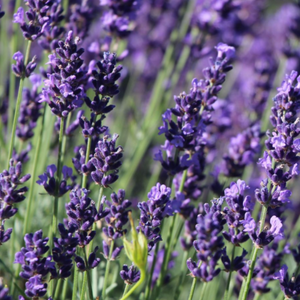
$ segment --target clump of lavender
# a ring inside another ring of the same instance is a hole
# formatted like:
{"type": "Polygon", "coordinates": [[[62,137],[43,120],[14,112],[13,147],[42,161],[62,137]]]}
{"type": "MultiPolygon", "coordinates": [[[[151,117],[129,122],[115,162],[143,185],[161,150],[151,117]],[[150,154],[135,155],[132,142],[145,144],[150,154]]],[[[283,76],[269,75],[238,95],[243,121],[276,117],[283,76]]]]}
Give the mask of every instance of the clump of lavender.
{"type": "Polygon", "coordinates": [[[24,194],[28,191],[28,188],[24,186],[22,187],[18,187],[30,179],[30,174],[22,175],[22,163],[18,162],[14,165],[13,159],[11,160],[9,170],[4,170],[0,175],[0,216],[1,221],[0,240],[0,245],[1,245],[9,240],[13,229],[11,228],[5,230],[5,222],[16,214],[18,210],[15,205],[25,200],[24,194]]]}
{"type": "Polygon", "coordinates": [[[199,81],[194,79],[192,83],[192,88],[189,94],[183,93],[174,99],[176,104],[175,108],[169,109],[163,114],[163,125],[159,129],[159,134],[164,134],[166,138],[165,144],[162,148],[166,153],[165,160],[161,151],[156,154],[155,159],[160,161],[163,167],[168,173],[171,176],[177,175],[175,183],[178,191],[182,175],[178,175],[182,171],[187,169],[187,179],[185,180],[183,192],[186,194],[187,198],[198,198],[201,194],[199,183],[204,177],[203,171],[205,162],[204,155],[204,150],[205,140],[203,136],[206,127],[210,122],[210,112],[213,110],[212,105],[216,102],[218,92],[223,88],[221,84],[225,81],[226,73],[232,69],[230,62],[235,54],[234,48],[224,44],[219,44],[216,48],[218,52],[216,60],[210,60],[210,67],[203,69],[203,74],[205,79],[199,81]],[[173,121],[173,115],[176,119],[176,122],[173,121]]]}
{"type": "Polygon", "coordinates": [[[197,238],[193,244],[197,254],[198,261],[196,262],[189,258],[187,261],[187,266],[191,273],[190,275],[195,278],[199,278],[205,282],[209,282],[220,273],[221,269],[217,268],[218,262],[222,255],[224,243],[223,238],[221,234],[223,226],[226,222],[222,215],[221,210],[222,200],[215,203],[213,202],[211,208],[208,204],[204,204],[204,213],[199,215],[198,215],[196,228],[197,232],[197,238]]]}
{"type": "Polygon", "coordinates": [[[72,31],[70,31],[64,41],[59,41],[58,46],[55,50],[58,56],[54,54],[49,54],[49,64],[51,65],[51,69],[49,73],[47,73],[47,80],[45,80],[45,88],[43,88],[42,95],[40,102],[47,102],[51,109],[52,113],[61,118],[65,118],[72,111],[82,106],[85,95],[83,85],[82,86],[84,80],[85,72],[82,68],[83,62],[81,55],[85,52],[83,48],[77,48],[77,39],[74,40],[72,31]]]}
{"type": "Polygon", "coordinates": [[[20,114],[18,120],[18,125],[16,129],[16,134],[22,141],[26,141],[33,137],[34,134],[32,130],[36,127],[37,121],[41,114],[42,105],[39,103],[39,99],[40,95],[38,92],[38,88],[41,83],[41,77],[37,75],[33,75],[30,77],[33,84],[32,90],[27,89],[23,89],[23,95],[20,110],[20,114]]]}
{"type": "Polygon", "coordinates": [[[145,235],[148,240],[148,251],[150,252],[157,243],[162,240],[160,232],[160,228],[163,218],[173,214],[172,208],[170,211],[171,202],[170,199],[171,193],[171,189],[159,183],[157,183],[151,190],[148,194],[148,201],[138,203],[138,207],[141,214],[139,224],[136,231],[140,231],[145,235]]]}
{"type": "Polygon", "coordinates": [[[47,245],[49,238],[43,238],[43,233],[41,229],[33,234],[26,234],[24,238],[25,243],[25,247],[22,248],[21,251],[15,254],[15,259],[14,263],[21,264],[22,270],[19,275],[26,280],[25,288],[25,293],[27,297],[34,298],[42,297],[46,294],[48,285],[45,281],[46,277],[50,272],[52,278],[56,278],[57,274],[56,271],[55,264],[52,260],[52,255],[44,256],[50,248],[47,245]]]}

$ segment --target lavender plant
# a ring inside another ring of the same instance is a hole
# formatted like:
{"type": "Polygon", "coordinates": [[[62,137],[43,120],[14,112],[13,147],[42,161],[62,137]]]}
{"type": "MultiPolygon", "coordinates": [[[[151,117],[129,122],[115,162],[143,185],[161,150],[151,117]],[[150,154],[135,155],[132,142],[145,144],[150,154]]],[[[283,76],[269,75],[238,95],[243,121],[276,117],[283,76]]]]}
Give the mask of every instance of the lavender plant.
{"type": "Polygon", "coordinates": [[[299,134],[300,87],[298,42],[299,36],[299,4],[249,0],[242,1],[222,0],[195,1],[89,0],[18,0],[0,2],[0,152],[0,299],[65,299],[122,299],[158,300],[167,299],[240,299],[298,299],[300,295],[300,231],[298,185],[300,141],[299,134]]]}

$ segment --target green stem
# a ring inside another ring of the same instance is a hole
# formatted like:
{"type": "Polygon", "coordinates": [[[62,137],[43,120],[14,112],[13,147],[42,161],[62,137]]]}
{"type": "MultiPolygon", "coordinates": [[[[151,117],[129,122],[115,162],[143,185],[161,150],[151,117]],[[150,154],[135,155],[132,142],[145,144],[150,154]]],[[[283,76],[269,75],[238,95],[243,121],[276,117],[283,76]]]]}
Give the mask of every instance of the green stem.
{"type": "Polygon", "coordinates": [[[52,238],[54,238],[56,236],[57,232],[57,222],[58,224],[57,218],[58,212],[59,186],[61,180],[62,166],[61,156],[62,152],[62,143],[64,132],[64,118],[61,118],[60,123],[59,142],[59,146],[58,144],[59,150],[58,148],[57,168],[57,176],[56,191],[56,195],[54,201],[53,219],[52,222],[52,238]]]}
{"type": "MultiPolygon", "coordinates": [[[[85,164],[87,164],[87,161],[88,163],[91,148],[91,144],[92,140],[90,136],[89,135],[88,140],[86,154],[85,160],[85,164]]],[[[88,174],[83,174],[82,183],[82,188],[85,188],[87,183],[88,174]]]]}
{"type": "Polygon", "coordinates": [[[60,294],[61,286],[63,280],[61,277],[59,280],[58,278],[58,282],[57,285],[55,289],[55,293],[54,298],[56,300],[58,299],[60,294]]]}
{"type": "Polygon", "coordinates": [[[196,277],[194,278],[193,279],[191,287],[190,292],[188,299],[188,300],[192,300],[193,298],[194,293],[196,285],[197,279],[196,277]]]}
{"type": "Polygon", "coordinates": [[[255,293],[255,295],[253,299],[254,300],[258,300],[260,295],[259,293],[255,293]]]}
{"type": "Polygon", "coordinates": [[[145,275],[145,270],[140,270],[141,274],[140,280],[138,281],[132,289],[123,296],[120,300],[124,300],[128,298],[144,281],[146,276],[145,275]]]}
{"type": "MultiPolygon", "coordinates": [[[[20,110],[22,95],[23,88],[24,84],[25,77],[20,79],[20,82],[18,91],[17,102],[13,120],[12,130],[11,137],[10,141],[9,148],[7,163],[7,168],[9,168],[9,162],[12,156],[13,148],[14,147],[15,135],[18,119],[19,114],[20,110]]],[[[28,41],[25,57],[25,61],[24,62],[25,66],[27,65],[32,42],[30,41],[28,41]]]]}
{"type": "Polygon", "coordinates": [[[106,295],[106,291],[108,280],[110,266],[112,251],[113,253],[114,241],[113,239],[111,242],[109,256],[107,261],[105,273],[103,287],[102,292],[102,296],[103,300],[105,299],[106,295]]]}
{"type": "MultiPolygon", "coordinates": [[[[229,291],[231,279],[232,273],[232,269],[230,269],[228,278],[225,292],[224,296],[224,300],[229,300],[230,295],[229,291]]],[[[233,247],[231,259],[231,264],[232,264],[234,259],[235,251],[236,246],[234,244],[233,247]]]]}
{"type": "Polygon", "coordinates": [[[77,300],[77,295],[78,279],[78,269],[75,265],[74,273],[73,284],[72,299],[73,300],[77,300]]]}
{"type": "Polygon", "coordinates": [[[45,118],[46,106],[44,108],[44,112],[43,112],[41,124],[39,132],[37,133],[38,135],[37,147],[36,147],[33,165],[31,173],[32,174],[29,191],[28,201],[28,205],[26,211],[24,226],[23,231],[23,236],[30,231],[30,225],[29,218],[31,210],[32,205],[34,201],[33,193],[37,168],[42,141],[42,137],[44,128],[44,122],[45,118]]]}
{"type": "Polygon", "coordinates": [[[129,289],[129,284],[125,284],[124,292],[123,293],[122,297],[124,297],[128,291],[129,289]]]}
{"type": "Polygon", "coordinates": [[[62,294],[62,298],[60,299],[66,299],[67,292],[68,286],[68,279],[65,279],[64,281],[62,294]]]}
{"type": "MultiPolygon", "coordinates": [[[[166,246],[165,250],[163,263],[159,277],[157,283],[157,291],[156,296],[158,297],[160,293],[161,287],[164,280],[165,274],[167,269],[168,263],[170,259],[172,250],[173,250],[173,247],[171,247],[171,243],[173,235],[174,228],[178,221],[178,214],[177,214],[173,217],[171,225],[169,229],[168,237],[166,242],[166,246]]],[[[187,176],[187,170],[185,170],[182,175],[181,183],[180,185],[179,192],[182,192],[184,188],[184,184],[187,176]]]]}
{"type": "MultiPolygon", "coordinates": [[[[93,294],[92,290],[91,279],[89,275],[89,270],[87,269],[84,275],[87,274],[87,276],[84,276],[83,281],[82,287],[81,291],[80,300],[84,300],[85,298],[85,294],[86,286],[88,283],[89,299],[92,300],[93,300],[93,294]]],[[[86,267],[88,266],[87,257],[86,249],[84,248],[83,247],[84,256],[86,267]]]]}
{"type": "MultiPolygon", "coordinates": [[[[62,147],[61,160],[61,164],[63,164],[65,153],[67,141],[67,136],[65,133],[63,136],[62,147]]],[[[72,116],[72,112],[70,112],[67,117],[66,125],[65,129],[67,129],[69,127],[71,120],[72,116]]]]}
{"type": "Polygon", "coordinates": [[[188,255],[188,251],[184,251],[184,252],[181,265],[180,274],[179,280],[176,288],[174,296],[174,300],[178,300],[181,293],[183,286],[184,279],[186,275],[186,263],[188,255]]]}
{"type": "MultiPolygon", "coordinates": [[[[151,288],[152,279],[156,262],[159,248],[159,241],[156,245],[155,251],[154,255],[150,272],[150,276],[149,276],[147,285],[145,293],[145,298],[143,299],[147,300],[149,299],[151,288]]],[[[163,226],[163,223],[162,225],[161,229],[163,226]]],[[[161,230],[162,233],[162,229],[161,230]]]]}
{"type": "MultiPolygon", "coordinates": [[[[15,97],[15,93],[16,79],[15,74],[11,71],[10,70],[9,87],[9,110],[8,115],[9,113],[8,124],[8,133],[11,129],[14,109],[15,97]]],[[[13,23],[12,26],[11,50],[10,55],[11,53],[10,58],[12,58],[12,57],[17,50],[18,30],[18,23],[13,23]]],[[[21,5],[21,0],[16,0],[14,12],[15,10],[15,14],[21,5]]]]}
{"type": "Polygon", "coordinates": [[[204,296],[207,286],[207,284],[208,283],[204,282],[201,292],[199,299],[200,300],[202,300],[204,296]]]}

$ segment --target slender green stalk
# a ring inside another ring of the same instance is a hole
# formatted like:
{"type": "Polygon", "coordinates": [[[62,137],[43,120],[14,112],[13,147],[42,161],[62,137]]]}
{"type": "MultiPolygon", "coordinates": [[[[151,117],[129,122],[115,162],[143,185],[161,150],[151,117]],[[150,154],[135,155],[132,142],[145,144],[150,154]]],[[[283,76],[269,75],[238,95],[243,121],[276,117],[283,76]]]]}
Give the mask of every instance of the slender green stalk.
{"type": "Polygon", "coordinates": [[[174,300],[175,300],[179,299],[183,286],[184,279],[186,276],[186,263],[188,255],[188,251],[184,251],[184,252],[181,265],[180,271],[180,275],[178,283],[176,287],[176,288],[174,296],[174,300]]]}
{"type": "Polygon", "coordinates": [[[103,300],[105,299],[106,295],[106,291],[108,280],[110,264],[111,260],[111,256],[113,251],[114,244],[114,240],[111,241],[109,256],[107,261],[105,273],[103,287],[102,292],[102,296],[103,300]]]}
{"type": "Polygon", "coordinates": [[[54,297],[55,300],[58,299],[60,294],[62,282],[63,280],[61,277],[58,281],[57,285],[56,285],[54,297]]]}
{"type": "MultiPolygon", "coordinates": [[[[86,154],[85,160],[85,164],[87,164],[87,161],[88,163],[91,147],[91,138],[89,135],[88,140],[86,154]]],[[[82,188],[85,188],[86,187],[88,175],[87,174],[83,174],[82,183],[82,188]]]]}
{"type": "Polygon", "coordinates": [[[253,299],[254,300],[258,300],[260,295],[259,293],[255,293],[255,295],[253,299]]]}
{"type": "Polygon", "coordinates": [[[146,277],[145,272],[145,270],[140,270],[141,274],[140,280],[139,280],[131,290],[124,295],[123,296],[120,300],[124,300],[128,298],[144,281],[146,277]]]}
{"type": "MultiPolygon", "coordinates": [[[[177,214],[173,217],[171,225],[169,229],[168,237],[167,238],[165,251],[163,263],[159,277],[157,283],[157,294],[156,292],[157,297],[159,296],[161,287],[164,279],[168,264],[169,260],[170,260],[171,254],[173,247],[171,247],[171,243],[173,235],[174,228],[178,221],[178,214],[177,214]]],[[[187,170],[185,170],[182,175],[181,183],[180,185],[179,192],[183,192],[184,185],[187,175],[187,170]]]]}
{"type": "MultiPolygon", "coordinates": [[[[154,255],[150,272],[150,276],[149,276],[147,285],[145,293],[145,298],[143,299],[147,300],[149,299],[151,288],[152,279],[156,262],[159,248],[159,241],[156,245],[155,251],[154,255]]],[[[161,227],[161,233],[162,231],[163,223],[161,227]]]]}
{"type": "Polygon", "coordinates": [[[190,292],[188,299],[188,300],[192,300],[193,298],[194,293],[196,285],[197,279],[196,277],[194,278],[193,279],[191,287],[190,292]]]}
{"type": "Polygon", "coordinates": [[[65,279],[63,284],[63,288],[62,295],[61,299],[66,299],[67,292],[68,286],[68,279],[65,279]]]}
{"type": "Polygon", "coordinates": [[[77,300],[77,295],[78,279],[78,269],[75,265],[74,273],[73,284],[72,299],[73,300],[77,300]]]}
{"type": "Polygon", "coordinates": [[[57,219],[58,211],[58,200],[59,186],[61,179],[62,164],[61,160],[62,148],[62,143],[64,132],[64,118],[61,118],[60,123],[59,142],[59,146],[58,144],[59,150],[58,148],[57,168],[57,178],[56,195],[54,201],[53,219],[52,222],[52,234],[53,234],[52,238],[56,236],[57,232],[57,227],[58,223],[57,219]]]}
{"type": "MultiPolygon", "coordinates": [[[[24,83],[25,78],[21,78],[20,81],[18,92],[17,101],[16,107],[13,120],[12,130],[11,137],[10,141],[9,148],[7,163],[7,168],[9,168],[9,162],[12,156],[13,149],[14,145],[16,128],[20,110],[22,95],[22,94],[24,83]]],[[[26,67],[29,59],[29,55],[31,47],[32,42],[30,41],[28,41],[25,57],[25,61],[24,62],[26,67]]]]}
{"type": "MultiPolygon", "coordinates": [[[[229,274],[227,281],[226,289],[225,292],[224,296],[224,300],[228,300],[230,299],[230,295],[229,291],[231,279],[232,273],[232,269],[230,269],[229,274]]],[[[233,246],[231,259],[231,263],[232,263],[234,259],[235,251],[236,246],[234,244],[233,246]]]]}
{"type": "Polygon", "coordinates": [[[23,236],[30,231],[30,225],[29,218],[31,210],[32,205],[34,201],[33,193],[36,176],[37,168],[42,141],[42,137],[44,128],[44,124],[46,108],[48,106],[44,106],[44,111],[42,117],[41,123],[38,134],[38,138],[32,169],[31,173],[32,175],[29,189],[28,204],[28,205],[26,209],[25,222],[24,220],[23,236]]]}
{"type": "Polygon", "coordinates": [[[122,297],[124,297],[128,291],[129,289],[129,284],[125,284],[124,292],[123,293],[122,297]]]}
{"type": "Polygon", "coordinates": [[[200,300],[204,299],[203,298],[208,284],[205,282],[203,285],[199,299],[200,300]]]}
{"type": "MultiPolygon", "coordinates": [[[[14,73],[12,72],[8,72],[10,73],[9,86],[9,108],[8,129],[8,133],[11,129],[14,109],[15,98],[15,94],[16,78],[14,73]]],[[[13,55],[17,50],[18,30],[18,23],[13,23],[12,26],[12,33],[11,44],[10,59],[13,55]]],[[[21,5],[21,0],[16,0],[14,12],[16,13],[18,9],[21,5]]]]}
{"type": "MultiPolygon", "coordinates": [[[[87,269],[85,273],[88,276],[84,276],[83,281],[82,287],[81,291],[80,300],[84,300],[85,299],[85,295],[86,285],[88,285],[89,297],[90,300],[93,300],[93,295],[91,281],[90,275],[87,269]]],[[[84,247],[83,249],[85,262],[86,266],[88,266],[87,257],[86,249],[84,247]]]]}
{"type": "MultiPolygon", "coordinates": [[[[68,135],[64,134],[62,144],[61,162],[61,164],[63,164],[65,153],[67,141],[67,136],[68,135]]],[[[72,116],[72,112],[69,112],[68,117],[67,115],[66,128],[65,126],[66,130],[69,126],[71,121],[72,116]]]]}

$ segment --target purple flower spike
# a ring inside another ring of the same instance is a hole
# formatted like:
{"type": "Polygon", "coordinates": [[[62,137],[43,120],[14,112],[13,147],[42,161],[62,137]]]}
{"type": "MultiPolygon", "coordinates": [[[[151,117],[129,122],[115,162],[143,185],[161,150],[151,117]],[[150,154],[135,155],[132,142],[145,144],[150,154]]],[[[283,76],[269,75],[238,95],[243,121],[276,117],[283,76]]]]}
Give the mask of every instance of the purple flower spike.
{"type": "Polygon", "coordinates": [[[36,67],[36,57],[32,57],[34,58],[25,66],[24,62],[23,55],[21,52],[17,52],[13,55],[13,59],[17,62],[16,63],[15,65],[12,65],[12,70],[15,74],[18,78],[19,77],[23,78],[28,77],[32,74],[36,67]]]}
{"type": "MultiPolygon", "coordinates": [[[[12,300],[12,297],[8,295],[9,291],[9,289],[4,287],[5,286],[0,285],[0,299],[3,300],[12,300]]],[[[1,6],[0,8],[1,10],[1,6]]]]}
{"type": "Polygon", "coordinates": [[[133,265],[129,267],[125,264],[120,272],[120,275],[123,281],[127,284],[131,285],[134,283],[138,282],[140,278],[140,271],[135,267],[133,265]]]}

